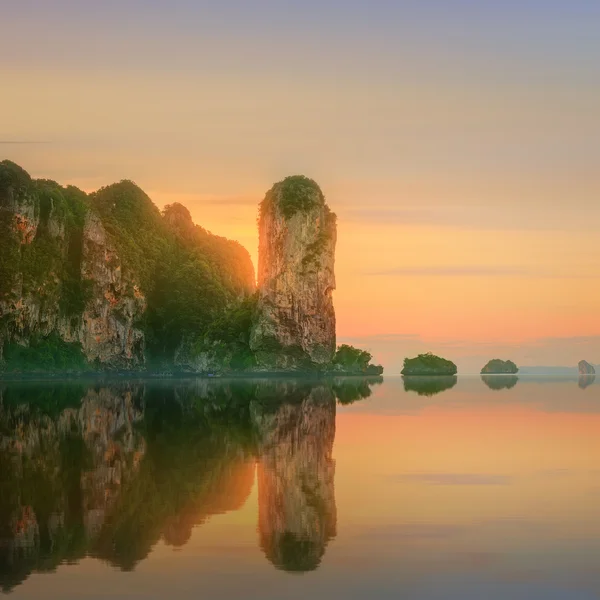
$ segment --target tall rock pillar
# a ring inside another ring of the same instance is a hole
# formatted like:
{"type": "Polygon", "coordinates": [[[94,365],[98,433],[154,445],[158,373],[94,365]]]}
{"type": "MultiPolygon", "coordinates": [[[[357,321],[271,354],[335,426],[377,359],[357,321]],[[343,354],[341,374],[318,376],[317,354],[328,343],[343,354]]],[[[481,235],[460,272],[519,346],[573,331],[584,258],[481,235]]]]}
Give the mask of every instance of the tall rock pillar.
{"type": "Polygon", "coordinates": [[[334,263],[337,234],[335,214],[331,212],[319,187],[314,181],[302,176],[291,176],[274,185],[261,203],[259,220],[258,315],[251,334],[250,344],[262,369],[306,369],[332,361],[336,349],[335,316],[332,295],[335,285],[334,263]]]}

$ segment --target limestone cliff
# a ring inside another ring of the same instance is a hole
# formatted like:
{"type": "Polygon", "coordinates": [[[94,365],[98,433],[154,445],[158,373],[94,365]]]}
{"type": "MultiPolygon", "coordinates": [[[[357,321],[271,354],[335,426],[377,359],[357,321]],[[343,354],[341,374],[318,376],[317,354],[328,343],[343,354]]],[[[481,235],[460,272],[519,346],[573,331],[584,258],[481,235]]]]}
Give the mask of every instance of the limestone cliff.
{"type": "Polygon", "coordinates": [[[336,343],[335,328],[335,316],[332,295],[335,285],[334,267],[336,239],[336,217],[330,210],[320,189],[314,181],[301,176],[289,177],[273,186],[261,204],[259,222],[258,315],[251,334],[250,344],[262,369],[301,369],[329,363],[334,356],[336,343]]]}
{"type": "Polygon", "coordinates": [[[124,276],[120,260],[114,247],[108,239],[100,218],[90,211],[86,217],[83,233],[83,247],[81,269],[82,278],[90,283],[91,293],[86,304],[78,334],[78,338],[89,361],[97,360],[101,363],[124,367],[141,365],[144,361],[144,333],[134,325],[142,316],[146,307],[146,300],[136,280],[124,276]]]}
{"type": "Polygon", "coordinates": [[[35,182],[20,168],[5,161],[0,166],[0,235],[3,239],[0,249],[1,274],[4,278],[0,287],[0,354],[7,342],[26,348],[37,340],[53,335],[64,343],[79,346],[86,360],[113,367],[133,367],[143,363],[144,335],[133,324],[144,312],[145,300],[134,278],[123,277],[120,260],[107,236],[101,220],[87,206],[84,193],[74,188],[62,188],[53,182],[35,182]]]}
{"type": "Polygon", "coordinates": [[[35,370],[138,369],[147,365],[172,365],[178,350],[186,341],[193,346],[230,307],[234,307],[255,292],[254,271],[248,252],[237,243],[214,235],[194,224],[188,211],[181,205],[167,205],[163,215],[139,186],[127,181],[103,188],[89,195],[71,186],[63,187],[52,181],[32,179],[23,169],[8,160],[0,163],[0,370],[21,372],[35,370]]]}
{"type": "Polygon", "coordinates": [[[335,429],[336,406],[333,391],[325,386],[308,386],[303,395],[302,389],[293,389],[295,384],[288,384],[286,389],[281,389],[281,398],[304,397],[300,402],[286,403],[277,407],[274,411],[261,409],[254,405],[253,418],[259,434],[258,486],[259,508],[258,527],[261,547],[267,557],[276,567],[289,571],[309,571],[318,567],[328,543],[336,534],[337,516],[334,489],[335,464],[332,457],[335,429]]]}

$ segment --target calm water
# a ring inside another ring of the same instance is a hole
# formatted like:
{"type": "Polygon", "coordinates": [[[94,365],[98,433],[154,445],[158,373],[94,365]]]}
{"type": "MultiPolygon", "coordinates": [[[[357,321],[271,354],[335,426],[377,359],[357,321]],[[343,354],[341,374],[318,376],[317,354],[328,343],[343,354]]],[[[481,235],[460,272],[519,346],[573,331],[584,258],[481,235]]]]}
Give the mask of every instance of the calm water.
{"type": "Polygon", "coordinates": [[[600,383],[591,381],[494,378],[423,381],[388,377],[383,381],[340,380],[329,384],[292,381],[203,381],[52,384],[0,384],[0,587],[14,598],[253,598],[554,599],[586,599],[600,596],[600,383]]]}

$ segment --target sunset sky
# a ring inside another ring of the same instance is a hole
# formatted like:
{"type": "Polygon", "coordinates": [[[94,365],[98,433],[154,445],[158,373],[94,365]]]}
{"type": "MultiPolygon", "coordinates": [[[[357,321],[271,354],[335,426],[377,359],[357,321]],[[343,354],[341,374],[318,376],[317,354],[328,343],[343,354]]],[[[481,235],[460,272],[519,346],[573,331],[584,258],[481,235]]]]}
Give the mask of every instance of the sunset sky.
{"type": "Polygon", "coordinates": [[[302,2],[222,0],[215,2],[196,0],[3,0],[0,16],[0,156],[17,162],[35,177],[50,178],[91,190],[123,178],[135,180],[159,206],[178,200],[190,208],[195,221],[215,233],[239,240],[257,261],[256,206],[272,183],[290,174],[304,173],[319,183],[338,218],[337,289],[335,296],[339,339],[369,348],[384,365],[395,370],[408,352],[433,350],[472,370],[499,352],[523,365],[574,365],[581,357],[600,364],[600,3],[594,0],[506,0],[500,3],[459,0],[306,0],[302,2]]]}

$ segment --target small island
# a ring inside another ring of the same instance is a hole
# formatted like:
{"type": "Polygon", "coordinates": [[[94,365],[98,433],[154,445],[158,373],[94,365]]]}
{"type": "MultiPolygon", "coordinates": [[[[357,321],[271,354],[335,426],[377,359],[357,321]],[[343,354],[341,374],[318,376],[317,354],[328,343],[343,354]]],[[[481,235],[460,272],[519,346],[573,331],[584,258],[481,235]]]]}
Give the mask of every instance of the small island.
{"type": "Polygon", "coordinates": [[[481,369],[481,374],[489,375],[498,374],[509,374],[513,375],[518,373],[519,369],[515,363],[510,360],[492,359],[481,369]]]}
{"type": "Polygon", "coordinates": [[[425,354],[420,354],[414,358],[404,358],[404,367],[400,374],[407,376],[449,376],[456,375],[457,371],[456,365],[452,362],[446,359],[436,356],[430,352],[425,354]]]}
{"type": "Polygon", "coordinates": [[[579,375],[589,376],[590,375],[595,375],[595,369],[593,365],[584,360],[581,360],[578,364],[578,369],[579,375]]]}

